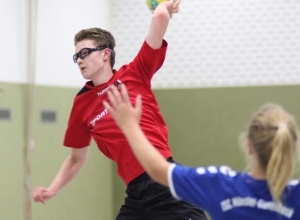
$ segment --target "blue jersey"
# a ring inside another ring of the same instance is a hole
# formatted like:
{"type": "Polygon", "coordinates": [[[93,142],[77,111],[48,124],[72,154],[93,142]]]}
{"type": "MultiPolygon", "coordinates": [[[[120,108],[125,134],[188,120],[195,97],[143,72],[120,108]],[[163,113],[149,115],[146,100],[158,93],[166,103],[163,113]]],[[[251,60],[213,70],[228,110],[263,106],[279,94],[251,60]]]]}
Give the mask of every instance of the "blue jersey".
{"type": "Polygon", "coordinates": [[[214,220],[278,220],[300,220],[300,185],[299,180],[290,181],[283,194],[282,205],[278,205],[272,201],[266,180],[257,180],[250,177],[247,173],[234,171],[228,167],[224,166],[218,167],[213,166],[205,168],[201,167],[195,168],[172,164],[169,169],[168,176],[168,180],[171,192],[174,197],[189,202],[205,209],[214,220]]]}

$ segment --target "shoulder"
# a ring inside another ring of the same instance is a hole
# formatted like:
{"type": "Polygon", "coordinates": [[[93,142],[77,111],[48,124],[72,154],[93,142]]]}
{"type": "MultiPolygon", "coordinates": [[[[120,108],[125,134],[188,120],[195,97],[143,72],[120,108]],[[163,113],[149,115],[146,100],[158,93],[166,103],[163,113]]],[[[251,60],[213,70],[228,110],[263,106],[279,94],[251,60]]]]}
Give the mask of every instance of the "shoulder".
{"type": "Polygon", "coordinates": [[[289,186],[300,187],[300,180],[298,179],[294,179],[290,181],[289,182],[288,184],[289,186]]]}
{"type": "Polygon", "coordinates": [[[200,167],[196,168],[196,172],[200,175],[205,174],[219,175],[224,176],[234,177],[237,176],[238,172],[227,166],[211,166],[207,167],[200,167]]]}
{"type": "Polygon", "coordinates": [[[76,97],[85,93],[91,90],[93,86],[93,82],[92,81],[88,81],[80,90],[77,94],[76,97]]]}
{"type": "Polygon", "coordinates": [[[299,179],[296,179],[289,181],[287,186],[290,191],[292,191],[292,194],[296,195],[297,193],[297,196],[300,196],[300,181],[299,179]]]}
{"type": "Polygon", "coordinates": [[[242,172],[238,172],[234,170],[227,166],[219,166],[199,167],[189,167],[178,165],[177,165],[170,168],[170,172],[185,173],[188,175],[191,175],[197,178],[197,175],[199,178],[203,178],[203,176],[214,178],[219,178],[226,179],[230,180],[238,178],[244,174],[242,172]]]}
{"type": "Polygon", "coordinates": [[[77,94],[76,96],[78,96],[87,92],[91,89],[84,86],[77,94]]]}
{"type": "Polygon", "coordinates": [[[127,70],[128,70],[128,68],[130,64],[125,64],[121,66],[118,70],[114,70],[114,76],[119,75],[123,73],[127,70]]]}
{"type": "Polygon", "coordinates": [[[73,109],[83,108],[87,105],[89,105],[91,100],[94,97],[92,96],[91,96],[89,91],[93,91],[92,90],[94,86],[92,85],[92,81],[89,81],[81,88],[74,98],[73,103],[73,109]]]}
{"type": "Polygon", "coordinates": [[[224,195],[228,193],[233,191],[236,185],[242,186],[241,176],[244,173],[234,171],[230,167],[226,166],[220,166],[198,167],[188,167],[180,165],[173,165],[173,167],[170,166],[168,176],[168,180],[171,191],[173,195],[177,195],[178,198],[184,198],[186,192],[190,192],[190,195],[197,193],[199,198],[203,196],[205,197],[209,196],[215,197],[216,189],[218,189],[219,195],[224,195]]]}

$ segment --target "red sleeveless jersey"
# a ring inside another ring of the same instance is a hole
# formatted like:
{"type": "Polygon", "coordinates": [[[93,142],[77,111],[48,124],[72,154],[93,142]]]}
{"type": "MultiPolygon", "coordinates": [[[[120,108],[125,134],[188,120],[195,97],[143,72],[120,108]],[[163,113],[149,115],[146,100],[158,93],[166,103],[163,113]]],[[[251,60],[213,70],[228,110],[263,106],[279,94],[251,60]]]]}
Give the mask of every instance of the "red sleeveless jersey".
{"type": "Polygon", "coordinates": [[[164,62],[167,46],[167,42],[163,41],[162,48],[154,50],[145,41],[138,54],[130,64],[122,66],[118,71],[114,70],[114,74],[108,82],[97,86],[93,85],[92,81],[87,82],[85,85],[75,97],[66,132],[64,142],[64,146],[75,148],[82,148],[90,145],[91,137],[95,140],[100,151],[109,158],[116,162],[119,176],[123,179],[126,185],[135,178],[145,171],[135,157],[124,135],[103,105],[103,101],[108,99],[107,92],[112,85],[120,86],[121,82],[125,84],[127,88],[131,102],[134,103],[137,95],[141,93],[143,103],[142,115],[140,125],[144,133],[149,140],[159,151],[165,158],[172,156],[168,144],[168,130],[164,120],[161,114],[153,92],[152,92],[150,82],[153,76],[160,68],[164,62]]]}

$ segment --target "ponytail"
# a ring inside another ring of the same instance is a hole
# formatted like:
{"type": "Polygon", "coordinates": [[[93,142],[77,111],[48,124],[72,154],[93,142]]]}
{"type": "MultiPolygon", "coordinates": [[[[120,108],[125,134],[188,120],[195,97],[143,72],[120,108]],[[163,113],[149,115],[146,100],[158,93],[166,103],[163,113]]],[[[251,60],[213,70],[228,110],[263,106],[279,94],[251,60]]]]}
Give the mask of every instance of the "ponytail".
{"type": "Polygon", "coordinates": [[[268,164],[266,168],[266,176],[270,191],[273,199],[276,203],[280,203],[283,191],[292,174],[294,165],[293,159],[294,155],[294,146],[295,146],[293,138],[286,124],[279,125],[272,142],[271,141],[271,145],[272,150],[268,164]]]}

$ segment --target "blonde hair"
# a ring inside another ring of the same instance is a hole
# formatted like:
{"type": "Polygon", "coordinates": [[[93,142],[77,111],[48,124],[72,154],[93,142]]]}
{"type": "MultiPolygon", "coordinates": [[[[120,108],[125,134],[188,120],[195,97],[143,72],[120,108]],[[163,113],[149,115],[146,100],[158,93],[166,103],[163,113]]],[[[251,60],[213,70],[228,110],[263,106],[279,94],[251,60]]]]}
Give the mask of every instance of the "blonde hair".
{"type": "Polygon", "coordinates": [[[298,137],[298,129],[293,116],[286,112],[280,105],[268,104],[264,106],[255,114],[250,122],[247,132],[247,138],[251,143],[258,158],[259,164],[266,172],[266,177],[271,194],[273,199],[276,203],[280,203],[281,201],[282,194],[287,183],[289,181],[294,170],[295,158],[295,154],[298,137]]]}
{"type": "Polygon", "coordinates": [[[111,49],[110,62],[110,63],[112,70],[115,63],[115,58],[116,54],[114,50],[114,48],[116,45],[115,40],[112,34],[108,31],[104,30],[100,28],[90,28],[88,29],[84,29],[80,31],[75,35],[74,40],[74,45],[76,46],[77,43],[83,40],[88,39],[92,40],[95,42],[95,46],[106,46],[106,47],[111,49]]]}

